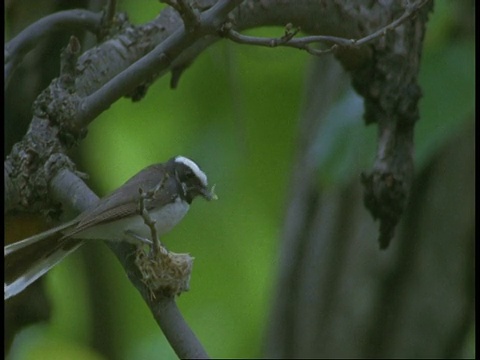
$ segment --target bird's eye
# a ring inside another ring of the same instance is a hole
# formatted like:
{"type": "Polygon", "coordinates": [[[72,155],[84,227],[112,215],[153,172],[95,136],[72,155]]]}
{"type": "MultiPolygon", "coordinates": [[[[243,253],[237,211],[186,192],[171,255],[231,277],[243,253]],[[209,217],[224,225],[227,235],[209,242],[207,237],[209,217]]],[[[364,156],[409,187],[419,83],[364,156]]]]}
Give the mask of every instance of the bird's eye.
{"type": "Polygon", "coordinates": [[[192,171],[189,171],[185,172],[185,178],[187,179],[191,179],[195,177],[194,173],[192,171]]]}

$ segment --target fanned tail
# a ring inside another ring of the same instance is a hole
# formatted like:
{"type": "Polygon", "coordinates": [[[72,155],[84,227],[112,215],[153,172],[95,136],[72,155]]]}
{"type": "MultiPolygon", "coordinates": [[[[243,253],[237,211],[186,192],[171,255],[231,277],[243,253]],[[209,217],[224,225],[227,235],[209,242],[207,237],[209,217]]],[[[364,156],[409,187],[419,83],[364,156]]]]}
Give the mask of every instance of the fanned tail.
{"type": "Polygon", "coordinates": [[[8,245],[4,247],[4,255],[5,257],[10,254],[30,245],[57,234],[71,226],[77,222],[73,220],[66,223],[48,230],[41,233],[14,243],[8,245]]]}
{"type": "Polygon", "coordinates": [[[75,222],[70,222],[18,242],[9,245],[4,248],[5,271],[4,286],[4,298],[5,300],[19,293],[47,272],[67,256],[81,246],[84,241],[80,239],[64,238],[60,232],[70,226],[75,222]]]}

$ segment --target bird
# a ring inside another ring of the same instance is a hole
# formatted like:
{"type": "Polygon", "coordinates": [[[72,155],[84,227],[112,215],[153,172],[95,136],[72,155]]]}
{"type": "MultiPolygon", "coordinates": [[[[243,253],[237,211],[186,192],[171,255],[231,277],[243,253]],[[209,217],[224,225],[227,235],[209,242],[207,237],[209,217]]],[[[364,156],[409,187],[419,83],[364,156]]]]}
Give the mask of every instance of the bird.
{"type": "Polygon", "coordinates": [[[167,162],[151,165],[140,171],[121,186],[70,221],[41,233],[4,247],[5,268],[4,299],[17,295],[86,242],[93,239],[112,241],[124,241],[135,244],[150,243],[151,230],[145,223],[140,212],[142,192],[150,194],[143,197],[143,206],[155,224],[157,235],[160,237],[167,233],[180,222],[187,212],[194,198],[200,196],[209,201],[217,198],[213,189],[208,189],[207,176],[194,161],[186,157],[180,155],[171,158],[167,162]]]}

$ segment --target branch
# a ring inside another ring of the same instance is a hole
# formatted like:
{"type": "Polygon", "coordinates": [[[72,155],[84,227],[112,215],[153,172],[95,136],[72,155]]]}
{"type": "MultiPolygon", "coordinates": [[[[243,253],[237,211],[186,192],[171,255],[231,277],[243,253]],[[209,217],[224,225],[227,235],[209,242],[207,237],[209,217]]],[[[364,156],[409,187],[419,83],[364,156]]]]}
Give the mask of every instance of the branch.
{"type": "Polygon", "coordinates": [[[70,10],[59,12],[45,17],[29,26],[21,32],[14,38],[5,44],[4,60],[5,66],[4,72],[5,76],[5,89],[14,71],[26,54],[37,45],[40,40],[48,36],[53,32],[58,31],[64,31],[67,29],[80,29],[89,31],[95,33],[99,31],[103,17],[103,13],[95,13],[85,10],[70,10]]]}
{"type": "Polygon", "coordinates": [[[138,84],[149,80],[153,73],[162,73],[167,70],[174,60],[178,58],[184,51],[200,39],[208,35],[216,35],[218,30],[228,14],[243,1],[239,0],[220,0],[210,9],[200,14],[200,24],[195,32],[188,32],[183,28],[179,28],[164,41],[145,56],[116,76],[95,92],[84,98],[78,105],[78,111],[76,119],[77,124],[85,126],[94,119],[101,113],[110,107],[111,104],[126,94],[131,92],[138,84]]]}
{"type": "Polygon", "coordinates": [[[182,359],[208,359],[209,357],[202,345],[184,319],[179,310],[176,303],[173,298],[164,297],[159,299],[150,308],[156,321],[164,333],[170,344],[179,358],[182,359]]]}

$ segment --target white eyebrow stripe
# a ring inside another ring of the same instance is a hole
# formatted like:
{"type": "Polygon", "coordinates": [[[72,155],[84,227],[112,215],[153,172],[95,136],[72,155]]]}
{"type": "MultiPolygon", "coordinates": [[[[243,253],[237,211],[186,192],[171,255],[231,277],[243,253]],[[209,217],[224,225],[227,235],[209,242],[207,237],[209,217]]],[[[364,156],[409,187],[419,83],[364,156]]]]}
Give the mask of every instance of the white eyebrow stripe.
{"type": "Polygon", "coordinates": [[[204,186],[207,186],[207,177],[205,173],[201,170],[195,162],[185,157],[181,156],[177,156],[175,159],[175,163],[176,162],[182,163],[190,168],[200,180],[204,186]]]}

